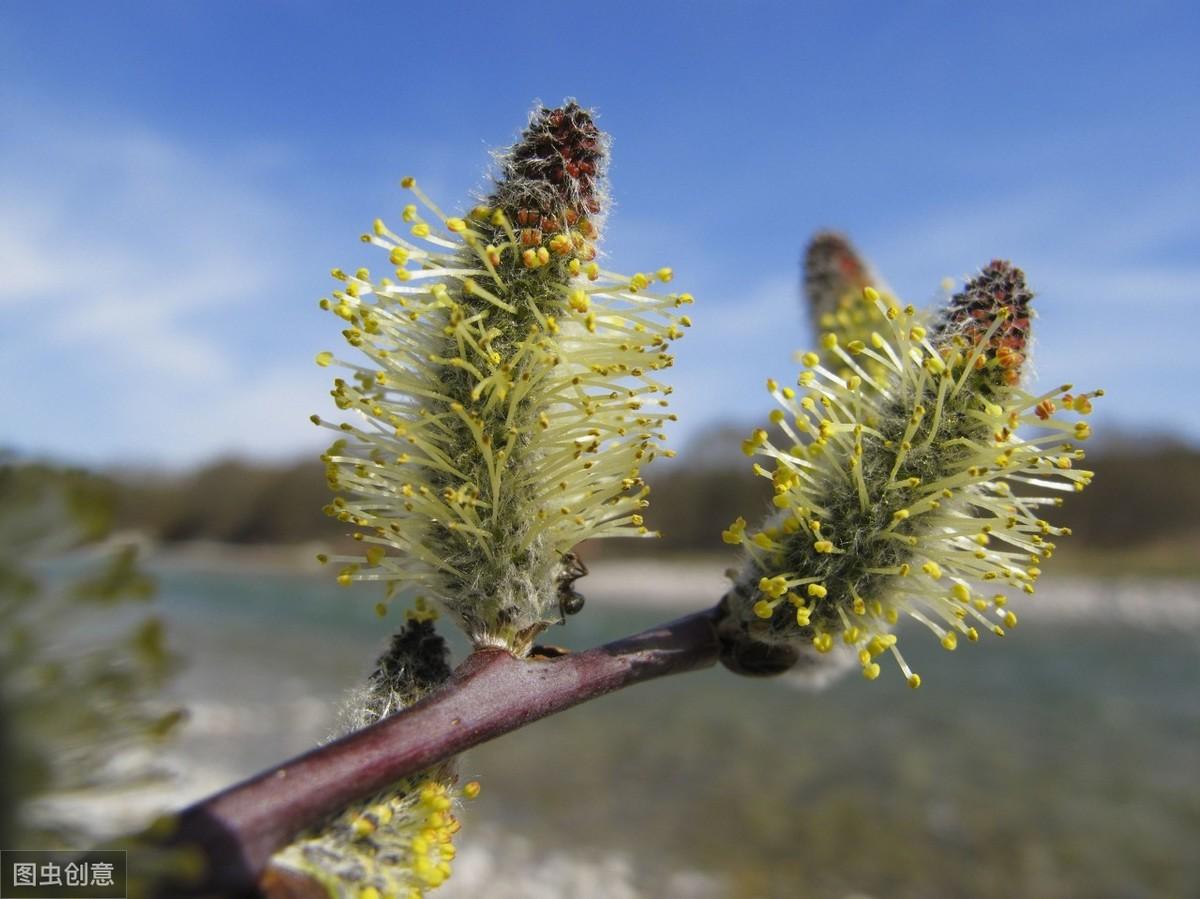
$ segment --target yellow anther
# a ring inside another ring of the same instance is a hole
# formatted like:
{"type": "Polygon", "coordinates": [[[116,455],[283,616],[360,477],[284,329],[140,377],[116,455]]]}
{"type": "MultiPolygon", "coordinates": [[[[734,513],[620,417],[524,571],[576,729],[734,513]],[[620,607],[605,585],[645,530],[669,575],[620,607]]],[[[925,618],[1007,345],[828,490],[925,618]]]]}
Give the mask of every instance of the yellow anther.
{"type": "Polygon", "coordinates": [[[752,456],[759,447],[766,443],[768,436],[767,432],[762,429],[756,429],[747,439],[742,442],[742,450],[745,455],[752,456]]]}
{"type": "Polygon", "coordinates": [[[328,351],[324,351],[317,354],[315,362],[320,366],[325,367],[331,364],[334,358],[333,353],[328,351]]]}
{"type": "Polygon", "coordinates": [[[921,679],[919,675],[913,672],[908,678],[908,684],[911,688],[916,689],[920,687],[921,683],[921,679]]]}
{"type": "Polygon", "coordinates": [[[722,532],[722,538],[725,543],[733,545],[740,545],[744,538],[744,534],[747,523],[744,518],[739,517],[730,527],[722,532]]]}
{"type": "Polygon", "coordinates": [[[863,296],[868,302],[873,303],[880,299],[880,295],[877,290],[869,286],[865,286],[863,289],[863,296]]]}
{"type": "Polygon", "coordinates": [[[957,645],[957,634],[953,631],[947,631],[941,639],[941,646],[947,650],[952,651],[956,649],[957,645]]]}
{"type": "Polygon", "coordinates": [[[760,599],[753,605],[753,611],[757,617],[764,619],[768,619],[772,617],[774,611],[772,606],[768,601],[760,599]]]}
{"type": "Polygon", "coordinates": [[[785,579],[781,575],[769,578],[765,577],[760,578],[758,586],[761,592],[774,598],[782,597],[787,591],[787,584],[785,579]]]}
{"type": "Polygon", "coordinates": [[[815,353],[810,351],[802,355],[801,360],[802,364],[810,368],[818,365],[820,361],[820,357],[815,353]]]}
{"type": "Polygon", "coordinates": [[[933,561],[929,561],[922,565],[922,571],[935,580],[941,579],[943,573],[939,564],[933,561]]]}
{"type": "Polygon", "coordinates": [[[415,178],[411,176],[407,176],[402,178],[400,183],[401,183],[402,188],[409,189],[413,188],[415,186],[416,182],[415,178]]]}
{"type": "Polygon", "coordinates": [[[814,583],[808,585],[806,591],[809,596],[817,598],[823,598],[827,596],[827,591],[826,587],[820,584],[814,583]]]}
{"type": "Polygon", "coordinates": [[[430,235],[430,229],[427,223],[422,222],[413,226],[410,233],[419,238],[424,238],[430,235]]]}
{"type": "Polygon", "coordinates": [[[355,838],[361,838],[371,834],[376,830],[376,826],[374,822],[364,816],[359,816],[353,822],[351,826],[352,831],[355,838]]]}

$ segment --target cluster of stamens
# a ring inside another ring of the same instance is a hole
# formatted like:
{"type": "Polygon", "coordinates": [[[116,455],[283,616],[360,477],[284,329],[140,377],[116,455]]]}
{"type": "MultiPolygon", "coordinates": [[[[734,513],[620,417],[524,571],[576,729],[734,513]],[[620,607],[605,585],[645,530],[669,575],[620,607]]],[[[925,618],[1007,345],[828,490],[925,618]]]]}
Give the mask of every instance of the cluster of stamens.
{"type": "Polygon", "coordinates": [[[812,662],[841,644],[855,656],[868,680],[879,676],[878,656],[890,653],[914,688],[920,681],[899,652],[894,627],[903,615],[922,623],[950,650],[986,630],[1000,636],[1017,623],[1004,589],[1031,593],[1057,537],[1069,532],[1044,520],[1042,510],[1062,503],[1043,492],[1082,490],[1093,475],[1074,466],[1084,455],[1072,442],[1091,435],[1086,422],[1065,420],[1059,412],[1089,413],[1095,393],[1076,393],[1068,384],[1036,396],[1018,386],[1029,320],[1028,294],[1021,271],[996,261],[951,301],[950,309],[935,328],[928,328],[912,307],[900,307],[868,287],[862,292],[884,325],[868,337],[843,343],[835,332],[822,336],[822,354],[806,353],[796,388],[767,383],[779,407],[770,416],[783,441],[759,428],[742,444],[745,452],[771,461],[754,469],[773,483],[777,513],[755,532],[740,518],[724,534],[725,541],[746,548],[747,560],[725,602],[731,614],[725,626],[732,668],[738,658],[812,662]],[[1038,428],[1034,436],[1018,436],[1019,428],[1038,428]],[[763,645],[782,651],[764,657],[763,645]]]}
{"type": "MultiPolygon", "coordinates": [[[[353,526],[367,547],[362,557],[340,557],[342,581],[369,579],[417,586],[451,611],[477,644],[499,644],[521,652],[546,624],[566,554],[584,538],[647,534],[641,516],[646,490],[638,469],[661,451],[669,388],[657,375],[674,362],[669,347],[691,321],[677,310],[692,301],[690,294],[660,294],[652,285],[672,280],[671,269],[626,277],[602,268],[597,259],[600,138],[589,116],[574,105],[536,114],[521,142],[502,159],[502,175],[491,198],[462,217],[445,215],[410,178],[402,183],[418,200],[403,209],[404,234],[380,222],[362,240],[386,251],[394,272],[378,281],[365,270],[333,273],[342,287],[321,305],[346,321],[345,340],[368,358],[366,364],[343,362],[353,374],[334,383],[337,407],[358,412],[366,424],[329,424],[343,433],[324,456],[331,486],[348,495],[335,499],[326,511],[353,526]]],[[[335,362],[327,352],[317,362],[335,362]]]]}

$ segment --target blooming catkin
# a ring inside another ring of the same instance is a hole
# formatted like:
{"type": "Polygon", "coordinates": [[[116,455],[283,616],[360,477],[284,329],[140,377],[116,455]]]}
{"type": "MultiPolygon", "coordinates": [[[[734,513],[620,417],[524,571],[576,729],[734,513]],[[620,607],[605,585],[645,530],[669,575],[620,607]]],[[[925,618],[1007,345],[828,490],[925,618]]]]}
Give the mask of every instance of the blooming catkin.
{"type": "MultiPolygon", "coordinates": [[[[668,347],[691,322],[675,310],[693,300],[688,294],[661,294],[651,284],[671,280],[671,269],[624,277],[601,268],[596,248],[603,208],[606,141],[588,112],[571,101],[558,109],[537,108],[517,144],[499,157],[500,171],[492,195],[464,216],[447,216],[408,178],[403,183],[419,201],[403,208],[404,235],[379,221],[363,240],[386,251],[393,275],[375,280],[367,270],[333,273],[343,286],[321,304],[348,323],[343,333],[359,360],[342,362],[352,376],[335,381],[333,395],[339,408],[357,413],[358,423],[329,424],[343,433],[324,455],[330,485],[343,493],[326,510],[355,528],[365,553],[341,558],[340,581],[377,580],[414,587],[447,609],[476,645],[499,645],[523,655],[536,635],[556,618],[559,591],[578,570],[570,549],[587,538],[648,534],[641,517],[647,491],[638,470],[659,452],[669,389],[657,376],[674,361],[668,347]]],[[[333,353],[321,353],[318,364],[335,363],[333,353]]]]}
{"type": "Polygon", "coordinates": [[[913,688],[921,682],[900,653],[893,629],[902,615],[922,623],[948,650],[986,630],[1000,636],[1017,623],[1005,590],[1032,593],[1042,565],[1055,549],[1051,538],[1068,532],[1042,519],[1042,509],[1062,503],[1043,492],[1082,490],[1093,474],[1073,467],[1084,455],[1070,440],[1087,440],[1089,425],[1058,413],[1089,414],[1094,393],[1073,393],[1069,384],[1035,396],[1019,386],[1028,348],[1031,295],[1021,271],[1007,262],[993,261],[956,296],[932,327],[921,322],[912,307],[899,308],[868,287],[863,294],[877,309],[882,326],[867,337],[843,343],[834,332],[822,335],[823,356],[807,352],[797,390],[770,381],[767,387],[780,405],[770,416],[782,439],[757,429],[742,448],[771,462],[754,470],[774,483],[776,513],[758,530],[750,533],[740,517],[723,535],[727,542],[745,547],[747,559],[725,599],[722,632],[725,664],[744,673],[772,673],[792,667],[819,668],[856,659],[868,680],[880,674],[879,656],[890,653],[913,688]],[[1037,428],[1035,436],[1017,436],[1021,427],[1037,428]]]}

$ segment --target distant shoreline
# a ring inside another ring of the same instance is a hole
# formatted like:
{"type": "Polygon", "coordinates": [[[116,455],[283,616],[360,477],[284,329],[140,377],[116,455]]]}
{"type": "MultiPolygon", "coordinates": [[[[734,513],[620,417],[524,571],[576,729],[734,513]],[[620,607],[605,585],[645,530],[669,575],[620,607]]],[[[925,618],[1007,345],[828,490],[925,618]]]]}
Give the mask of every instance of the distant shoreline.
{"type": "MultiPolygon", "coordinates": [[[[1077,558],[1056,570],[1052,565],[1032,597],[1014,596],[1012,607],[1020,618],[1063,620],[1100,619],[1124,621],[1139,627],[1165,627],[1200,630],[1200,579],[1166,575],[1148,578],[1140,571],[1113,577],[1107,570],[1090,573],[1084,559],[1077,558]]],[[[717,601],[729,586],[724,570],[733,563],[733,557],[697,556],[656,559],[611,556],[587,562],[591,572],[576,585],[589,601],[611,607],[652,608],[675,611],[701,608],[717,601]]],[[[208,542],[169,545],[156,544],[138,535],[125,534],[114,537],[110,543],[141,545],[143,559],[151,570],[205,572],[274,577],[331,578],[330,570],[315,559],[326,548],[316,543],[293,545],[236,545],[208,542]]]]}

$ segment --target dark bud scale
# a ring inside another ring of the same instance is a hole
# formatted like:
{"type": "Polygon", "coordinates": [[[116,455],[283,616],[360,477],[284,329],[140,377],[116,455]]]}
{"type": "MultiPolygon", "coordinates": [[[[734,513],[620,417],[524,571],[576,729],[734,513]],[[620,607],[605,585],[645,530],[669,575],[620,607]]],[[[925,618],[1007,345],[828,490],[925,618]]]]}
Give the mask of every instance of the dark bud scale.
{"type": "Polygon", "coordinates": [[[536,110],[519,140],[503,158],[502,177],[491,200],[510,215],[522,231],[522,241],[535,246],[547,235],[576,226],[579,221],[600,212],[601,204],[598,185],[605,161],[605,142],[590,113],[575,103],[569,102],[559,108],[536,110]]]}

